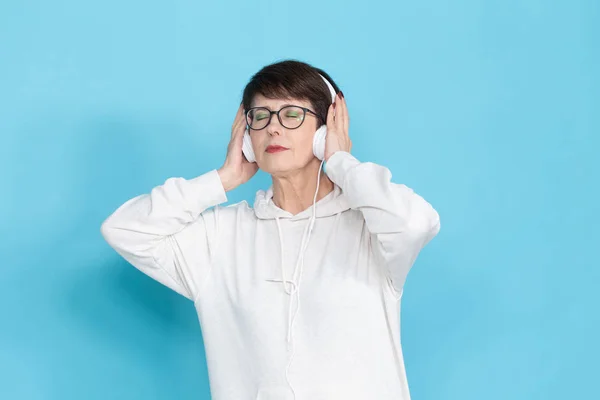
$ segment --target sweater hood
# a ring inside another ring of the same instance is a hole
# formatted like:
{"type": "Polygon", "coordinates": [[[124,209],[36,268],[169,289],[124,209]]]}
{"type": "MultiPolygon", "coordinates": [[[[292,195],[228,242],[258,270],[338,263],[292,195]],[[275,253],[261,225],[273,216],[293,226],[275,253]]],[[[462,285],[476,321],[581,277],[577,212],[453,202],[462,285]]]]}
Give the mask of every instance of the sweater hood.
{"type": "MultiPolygon", "coordinates": [[[[298,214],[294,215],[289,212],[278,207],[273,201],[273,188],[272,186],[265,190],[260,190],[256,193],[254,205],[255,216],[259,219],[272,219],[283,218],[293,220],[310,219],[314,211],[312,205],[298,214]]],[[[316,214],[316,218],[326,217],[335,215],[351,208],[350,207],[341,189],[338,185],[334,184],[333,190],[321,199],[315,203],[316,214]]]]}

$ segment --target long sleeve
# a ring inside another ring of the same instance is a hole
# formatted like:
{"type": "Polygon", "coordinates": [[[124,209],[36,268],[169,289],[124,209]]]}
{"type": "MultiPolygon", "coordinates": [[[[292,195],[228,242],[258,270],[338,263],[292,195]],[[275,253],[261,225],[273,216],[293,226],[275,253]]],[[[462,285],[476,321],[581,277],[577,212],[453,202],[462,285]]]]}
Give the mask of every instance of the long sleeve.
{"type": "Polygon", "coordinates": [[[213,170],[192,179],[170,178],[162,185],[154,187],[151,192],[134,197],[123,204],[104,221],[101,227],[101,232],[104,238],[113,249],[134,266],[149,276],[191,300],[195,301],[210,270],[211,266],[214,233],[217,225],[214,209],[208,210],[210,206],[215,206],[227,200],[226,194],[217,171],[213,170]]]}
{"type": "Polygon", "coordinates": [[[407,275],[421,249],[440,231],[440,222],[438,213],[430,204],[406,185],[391,182],[391,172],[383,166],[367,162],[360,162],[348,152],[338,151],[331,156],[326,165],[326,173],[332,181],[342,188],[351,208],[361,211],[371,236],[371,243],[374,254],[379,258],[385,267],[392,288],[399,299],[407,275]]]}

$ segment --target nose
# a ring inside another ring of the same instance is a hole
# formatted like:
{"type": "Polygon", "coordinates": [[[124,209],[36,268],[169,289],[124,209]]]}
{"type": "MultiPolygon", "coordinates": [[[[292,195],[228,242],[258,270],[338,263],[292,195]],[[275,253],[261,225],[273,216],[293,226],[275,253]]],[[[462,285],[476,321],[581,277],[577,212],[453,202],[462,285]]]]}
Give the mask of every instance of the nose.
{"type": "Polygon", "coordinates": [[[279,135],[281,134],[281,130],[283,127],[280,122],[277,116],[277,114],[272,114],[272,115],[271,119],[269,123],[265,128],[270,136],[272,136],[276,134],[279,135]]]}

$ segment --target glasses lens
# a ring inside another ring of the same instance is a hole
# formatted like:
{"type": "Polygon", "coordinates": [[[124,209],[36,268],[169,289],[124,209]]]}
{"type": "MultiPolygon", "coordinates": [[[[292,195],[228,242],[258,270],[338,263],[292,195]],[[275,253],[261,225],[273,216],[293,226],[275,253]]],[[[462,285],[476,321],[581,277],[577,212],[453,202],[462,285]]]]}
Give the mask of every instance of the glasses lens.
{"type": "Polygon", "coordinates": [[[293,129],[298,127],[302,124],[304,117],[304,110],[301,108],[293,106],[288,106],[283,108],[282,108],[280,112],[280,116],[283,126],[289,129],[293,129]]]}
{"type": "Polygon", "coordinates": [[[270,113],[268,109],[264,108],[252,108],[247,114],[247,121],[251,128],[256,129],[260,129],[264,128],[268,124],[269,118],[270,113]]]}

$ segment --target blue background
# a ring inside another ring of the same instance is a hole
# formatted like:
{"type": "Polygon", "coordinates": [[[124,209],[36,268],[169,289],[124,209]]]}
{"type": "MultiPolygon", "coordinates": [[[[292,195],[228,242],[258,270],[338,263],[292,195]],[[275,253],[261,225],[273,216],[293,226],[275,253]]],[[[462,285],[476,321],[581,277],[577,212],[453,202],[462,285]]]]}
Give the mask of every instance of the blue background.
{"type": "MultiPolygon", "coordinates": [[[[175,175],[190,178],[221,166],[244,84],[262,66],[288,57],[303,60],[327,71],[347,95],[354,156],[390,167],[395,181],[409,185],[436,207],[442,219],[441,233],[423,250],[408,278],[403,305],[402,334],[409,382],[414,400],[544,400],[600,398],[597,387],[600,330],[598,245],[600,161],[596,153],[600,144],[600,6],[598,1],[447,1],[297,2],[93,1],[4,1],[0,6],[0,251],[2,255],[0,286],[0,399],[209,399],[209,393],[202,338],[192,303],[147,277],[122,260],[100,237],[100,224],[118,205],[175,175]]],[[[255,191],[271,184],[268,176],[262,173],[228,195],[230,202],[253,199],[255,191]]]]}

